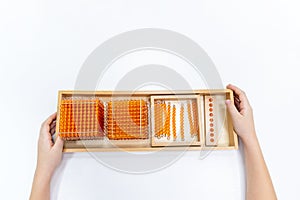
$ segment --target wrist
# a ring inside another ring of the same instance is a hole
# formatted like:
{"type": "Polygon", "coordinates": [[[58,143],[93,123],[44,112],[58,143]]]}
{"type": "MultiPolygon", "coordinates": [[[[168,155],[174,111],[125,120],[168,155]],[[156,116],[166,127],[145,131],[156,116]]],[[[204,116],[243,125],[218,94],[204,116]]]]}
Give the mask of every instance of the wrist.
{"type": "Polygon", "coordinates": [[[245,147],[246,146],[256,146],[258,144],[258,140],[256,136],[256,133],[254,132],[250,132],[252,133],[243,134],[245,135],[241,136],[240,137],[245,147]]]}
{"type": "Polygon", "coordinates": [[[50,182],[51,180],[51,178],[53,174],[53,172],[44,167],[43,167],[39,165],[37,165],[35,173],[35,177],[37,177],[37,178],[47,182],[50,182]]]}
{"type": "Polygon", "coordinates": [[[255,147],[259,146],[259,143],[255,132],[251,133],[247,134],[246,133],[247,137],[241,137],[241,141],[243,142],[245,148],[248,148],[255,147]]]}

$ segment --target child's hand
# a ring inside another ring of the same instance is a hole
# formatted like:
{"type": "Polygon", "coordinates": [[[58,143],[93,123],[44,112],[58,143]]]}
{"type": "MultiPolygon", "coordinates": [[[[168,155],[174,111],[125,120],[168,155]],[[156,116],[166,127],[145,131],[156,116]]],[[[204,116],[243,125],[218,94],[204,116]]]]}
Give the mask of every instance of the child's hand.
{"type": "Polygon", "coordinates": [[[230,115],[232,119],[234,131],[237,133],[242,140],[244,144],[247,144],[256,141],[256,136],[254,124],[253,115],[252,109],[244,92],[236,86],[229,84],[226,88],[233,90],[234,94],[234,102],[230,101],[231,100],[226,100],[226,104],[230,115]]]}
{"type": "Polygon", "coordinates": [[[54,144],[52,140],[52,136],[55,132],[56,122],[56,113],[54,113],[43,122],[41,126],[39,139],[38,144],[38,153],[37,170],[43,174],[48,177],[51,177],[54,172],[56,168],[60,163],[61,162],[63,145],[63,140],[59,137],[58,136],[54,144]]]}

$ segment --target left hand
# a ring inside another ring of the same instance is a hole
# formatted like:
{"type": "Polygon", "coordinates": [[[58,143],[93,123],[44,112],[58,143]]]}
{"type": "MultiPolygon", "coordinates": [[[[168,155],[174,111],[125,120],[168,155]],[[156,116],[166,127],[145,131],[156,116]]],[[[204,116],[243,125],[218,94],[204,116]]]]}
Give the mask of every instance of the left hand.
{"type": "Polygon", "coordinates": [[[37,170],[41,173],[50,178],[53,174],[55,170],[59,165],[61,161],[62,155],[63,144],[64,144],[63,140],[58,136],[54,144],[52,140],[52,136],[55,132],[56,124],[56,113],[55,113],[50,116],[43,122],[41,126],[39,139],[38,144],[38,153],[37,170]]]}

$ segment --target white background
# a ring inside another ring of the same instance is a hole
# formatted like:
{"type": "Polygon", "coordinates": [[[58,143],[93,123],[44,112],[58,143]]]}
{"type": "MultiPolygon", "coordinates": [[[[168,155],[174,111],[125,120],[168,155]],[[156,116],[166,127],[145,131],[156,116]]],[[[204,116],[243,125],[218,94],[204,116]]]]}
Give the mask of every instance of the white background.
{"type": "MultiPolygon", "coordinates": [[[[57,98],[57,91],[61,89],[73,89],[77,75],[82,64],[90,53],[100,44],[111,37],[123,32],[139,28],[161,28],[168,29],[184,34],[201,45],[213,60],[222,78],[224,84],[235,83],[246,91],[254,109],[257,132],[272,179],[279,199],[300,199],[299,188],[299,111],[299,93],[300,85],[298,69],[300,62],[300,13],[297,1],[261,0],[246,1],[234,0],[197,0],[191,1],[157,0],[148,1],[134,0],[84,1],[76,0],[56,1],[29,1],[1,0],[0,5],[0,110],[1,134],[0,153],[1,157],[0,172],[0,199],[26,199],[29,195],[36,162],[36,148],[40,124],[45,118],[56,110],[57,98]]],[[[211,153],[205,160],[199,160],[199,152],[189,152],[172,165],[156,173],[137,175],[124,174],[110,169],[98,163],[87,154],[69,154],[64,156],[62,165],[52,182],[53,199],[231,199],[243,199],[244,191],[244,183],[243,166],[240,151],[219,151],[211,153]]],[[[198,87],[197,80],[193,80],[194,87],[198,87]]],[[[104,88],[111,89],[108,81],[104,88]]],[[[118,152],[110,156],[122,156],[118,152]]]]}

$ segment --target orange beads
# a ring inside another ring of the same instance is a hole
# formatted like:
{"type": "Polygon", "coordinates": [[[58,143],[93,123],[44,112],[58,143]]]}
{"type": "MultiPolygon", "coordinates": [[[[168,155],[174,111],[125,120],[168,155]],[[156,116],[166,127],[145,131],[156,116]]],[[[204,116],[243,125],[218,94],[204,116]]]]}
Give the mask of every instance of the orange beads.
{"type": "Polygon", "coordinates": [[[191,105],[189,101],[187,104],[188,117],[190,128],[190,134],[192,137],[195,131],[194,130],[194,126],[192,116],[191,105]]]}
{"type": "Polygon", "coordinates": [[[60,109],[59,132],[59,136],[65,140],[93,139],[103,137],[104,121],[104,108],[103,104],[98,99],[78,100],[65,99],[61,101],[60,109]]]}
{"type": "MultiPolygon", "coordinates": [[[[171,137],[171,105],[170,103],[166,104],[165,102],[161,102],[159,101],[154,104],[154,112],[155,118],[154,116],[155,124],[155,137],[159,138],[166,137],[167,137],[168,141],[171,137]]],[[[173,115],[172,118],[173,120],[173,115]]],[[[176,130],[176,127],[175,128],[176,130]]]]}
{"type": "Polygon", "coordinates": [[[211,127],[210,129],[210,133],[211,131],[210,135],[211,139],[210,137],[210,142],[214,142],[215,141],[214,138],[215,136],[213,126],[214,128],[213,120],[214,122],[213,117],[213,105],[212,101],[213,103],[213,98],[209,98],[209,102],[212,102],[210,103],[209,104],[209,108],[210,106],[209,110],[210,114],[208,115],[212,118],[209,119],[210,123],[209,126],[211,127]]]}
{"type": "Polygon", "coordinates": [[[159,103],[155,103],[154,107],[155,111],[154,109],[155,115],[155,137],[159,138],[163,136],[163,132],[164,130],[163,126],[164,122],[163,115],[164,117],[164,108],[163,103],[162,105],[159,101],[159,103]]]}
{"type": "Polygon", "coordinates": [[[171,107],[170,103],[168,103],[167,108],[167,114],[166,123],[166,127],[165,125],[166,129],[165,131],[168,141],[170,138],[170,124],[171,120],[170,122],[171,116],[171,107]]]}
{"type": "Polygon", "coordinates": [[[199,129],[198,116],[197,109],[198,111],[197,107],[197,103],[196,101],[192,101],[192,105],[193,121],[193,127],[194,133],[193,131],[193,136],[195,136],[199,134],[199,129]]]}
{"type": "MultiPolygon", "coordinates": [[[[154,136],[158,139],[164,138],[165,136],[167,140],[173,139],[171,140],[178,142],[178,139],[185,142],[193,140],[192,138],[196,136],[197,137],[199,136],[198,113],[198,109],[197,100],[193,99],[188,100],[184,99],[179,99],[181,100],[175,99],[176,100],[170,99],[158,99],[154,101],[154,114],[153,118],[154,124],[154,136]],[[178,123],[175,122],[178,117],[178,123]],[[186,134],[189,132],[189,136],[184,134],[186,134]],[[178,129],[178,135],[176,134],[178,129]],[[188,119],[186,121],[185,117],[188,119]],[[175,111],[178,110],[178,113],[175,111]]],[[[163,139],[162,141],[167,142],[163,139]]]]}
{"type": "Polygon", "coordinates": [[[205,106],[206,112],[205,116],[206,132],[206,145],[210,145],[213,146],[218,145],[218,133],[216,124],[217,120],[214,118],[217,116],[218,106],[216,106],[216,96],[212,96],[208,95],[209,96],[205,96],[205,106]]]}
{"type": "Polygon", "coordinates": [[[138,139],[148,139],[148,109],[146,101],[142,100],[121,100],[119,101],[112,101],[108,102],[107,111],[107,137],[110,139],[115,140],[138,139]]]}
{"type": "Polygon", "coordinates": [[[184,105],[182,104],[180,108],[180,132],[181,140],[184,141],[184,105]]]}
{"type": "Polygon", "coordinates": [[[173,139],[175,142],[177,138],[176,127],[176,107],[177,106],[173,105],[172,112],[172,129],[173,139]]]}
{"type": "Polygon", "coordinates": [[[197,135],[198,133],[198,120],[197,109],[197,105],[196,101],[192,101],[192,103],[188,102],[187,104],[188,116],[190,128],[190,135],[193,137],[197,135]]]}

